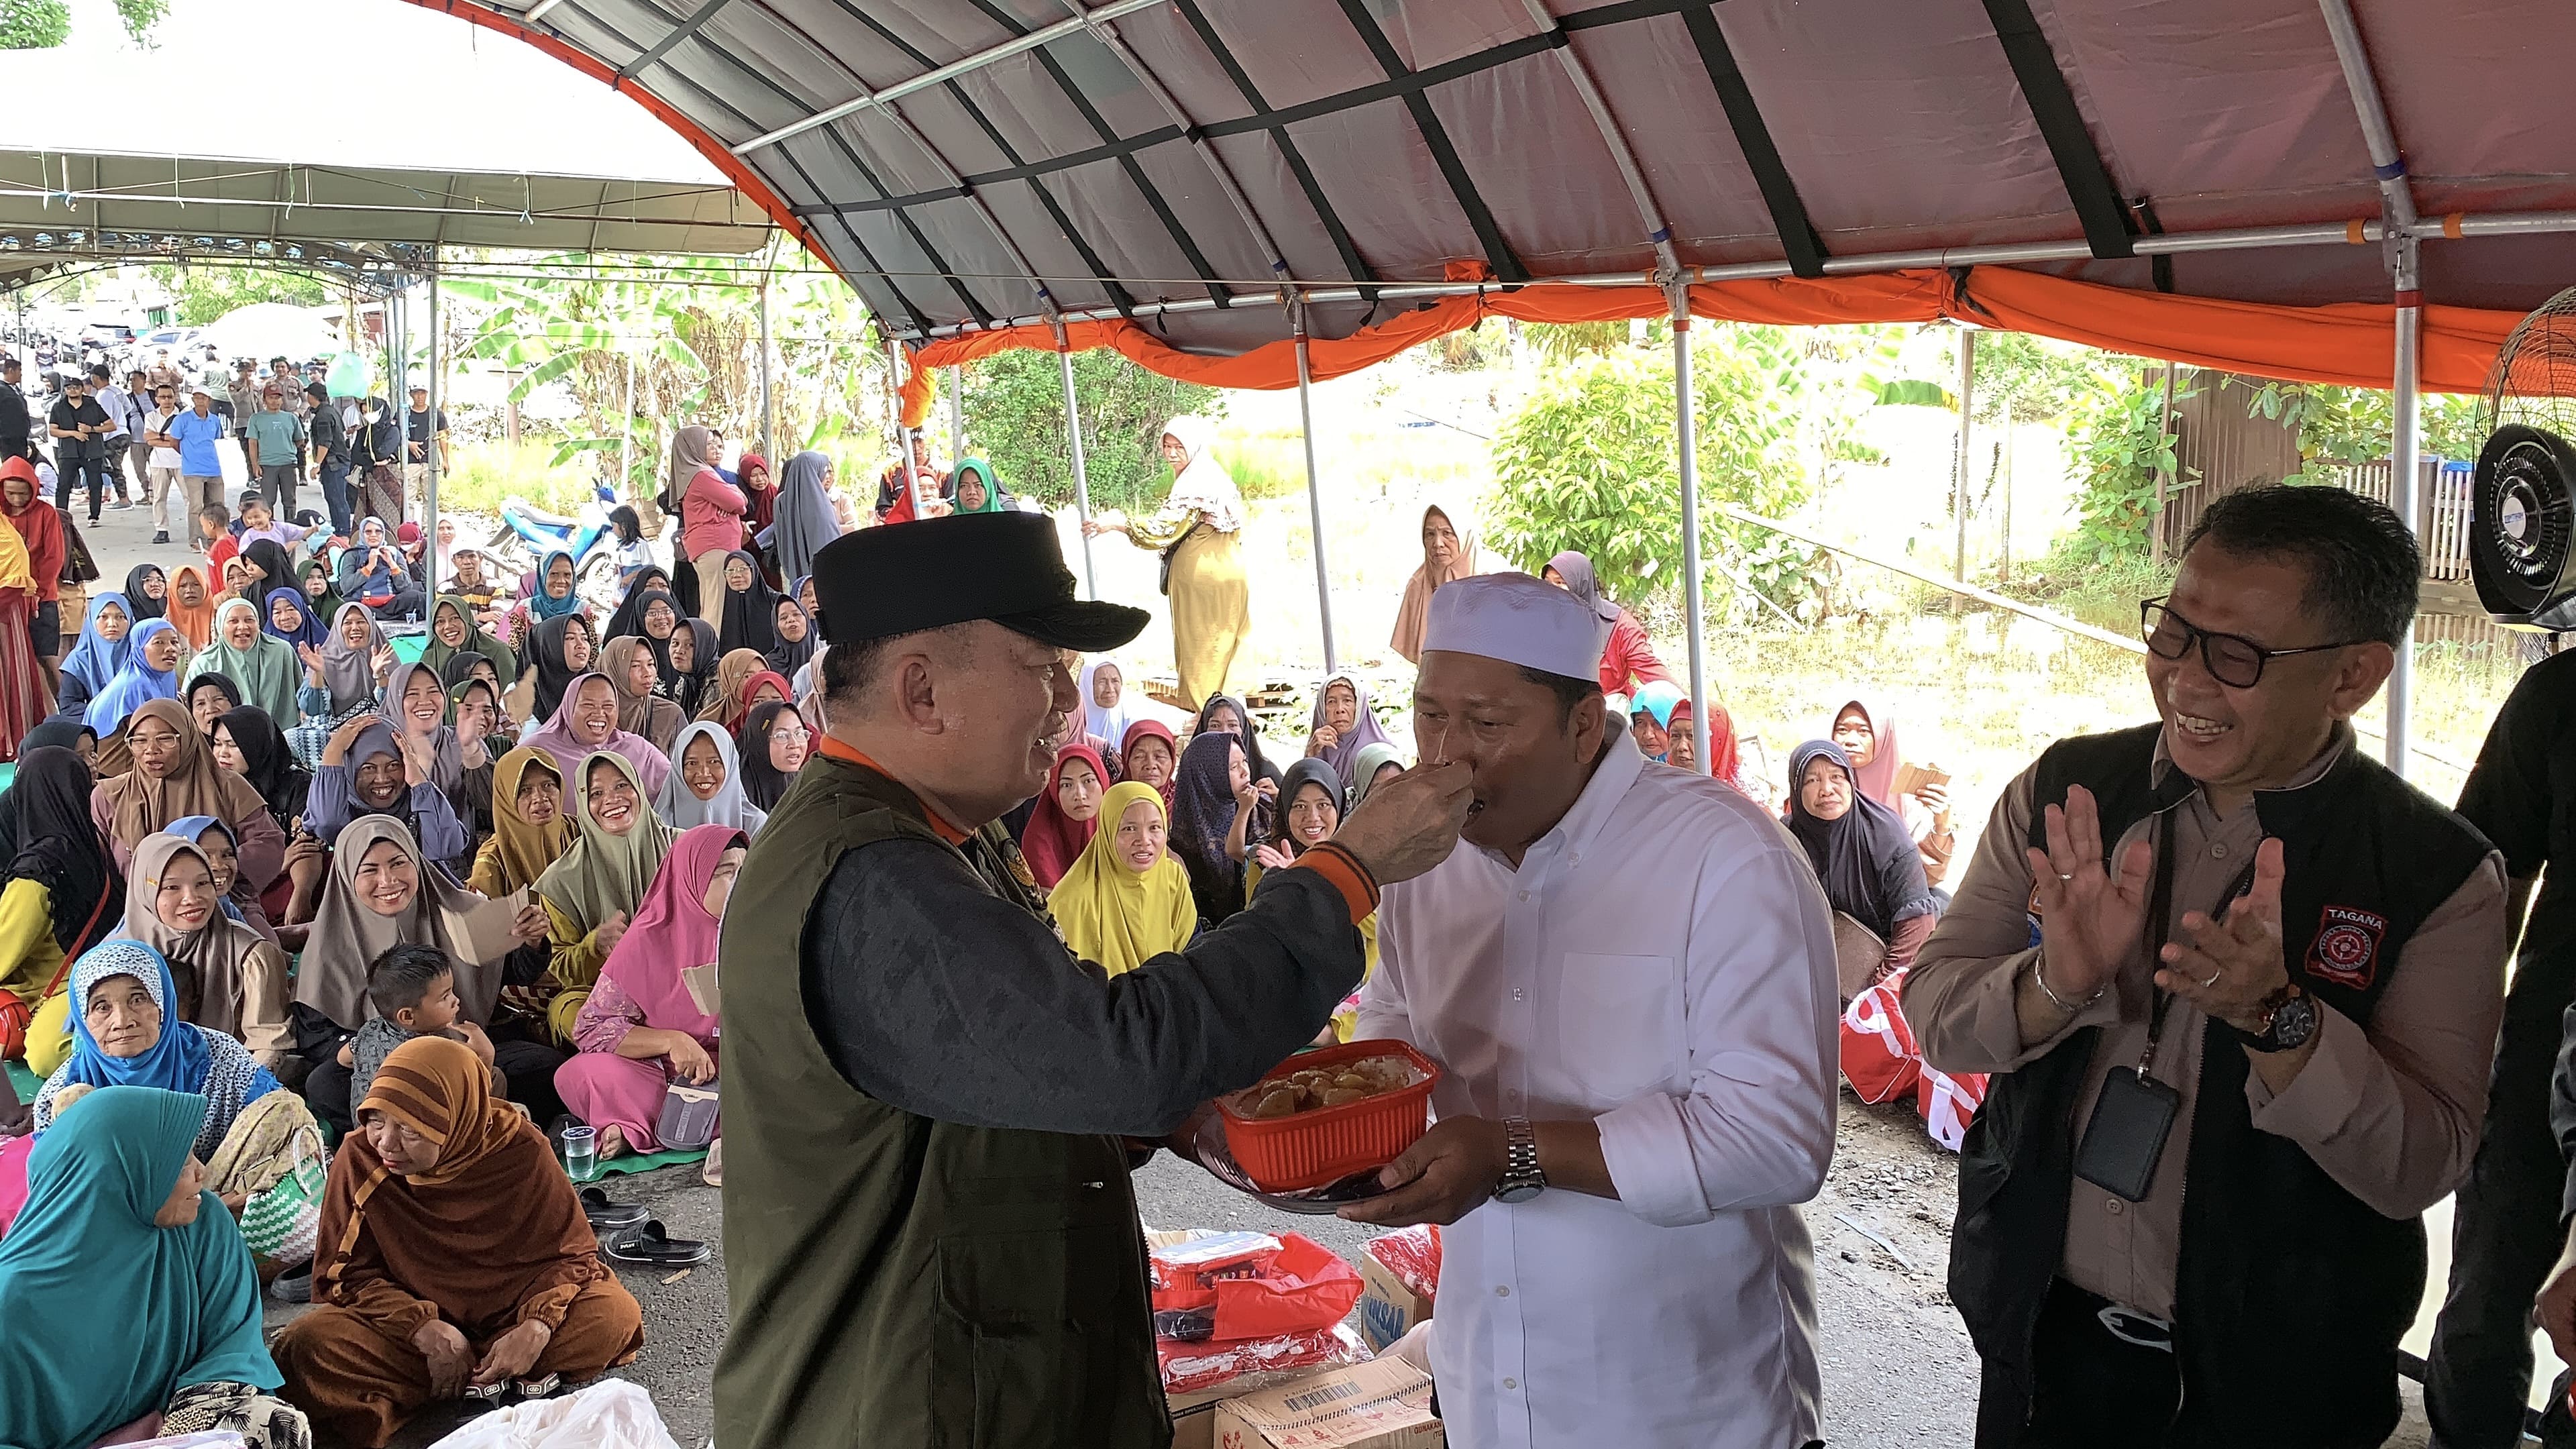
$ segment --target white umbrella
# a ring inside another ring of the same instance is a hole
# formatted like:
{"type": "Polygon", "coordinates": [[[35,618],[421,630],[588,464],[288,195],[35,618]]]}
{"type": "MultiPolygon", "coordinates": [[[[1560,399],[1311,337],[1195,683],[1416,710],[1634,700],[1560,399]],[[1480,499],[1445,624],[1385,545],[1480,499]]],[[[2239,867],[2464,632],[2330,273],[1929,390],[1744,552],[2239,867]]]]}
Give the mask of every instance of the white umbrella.
{"type": "Polygon", "coordinates": [[[204,329],[199,344],[213,347],[224,362],[250,357],[263,365],[270,359],[282,355],[299,364],[314,357],[335,354],[343,348],[336,330],[313,311],[293,305],[273,302],[251,304],[230,312],[204,329]]]}

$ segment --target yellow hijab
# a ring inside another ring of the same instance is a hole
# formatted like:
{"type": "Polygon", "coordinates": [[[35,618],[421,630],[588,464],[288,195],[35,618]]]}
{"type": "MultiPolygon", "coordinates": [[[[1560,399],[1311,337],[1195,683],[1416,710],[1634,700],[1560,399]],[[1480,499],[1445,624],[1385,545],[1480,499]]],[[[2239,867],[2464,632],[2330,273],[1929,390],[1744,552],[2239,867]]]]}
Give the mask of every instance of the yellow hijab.
{"type": "Polygon", "coordinates": [[[1132,780],[1112,787],[1103,799],[1092,838],[1050,894],[1049,905],[1066,942],[1080,958],[1097,963],[1113,976],[1132,970],[1156,955],[1182,949],[1197,926],[1197,911],[1185,868],[1167,852],[1143,874],[1132,870],[1117,853],[1118,824],[1131,805],[1149,802],[1160,819],[1166,807],[1154,787],[1132,780]]]}

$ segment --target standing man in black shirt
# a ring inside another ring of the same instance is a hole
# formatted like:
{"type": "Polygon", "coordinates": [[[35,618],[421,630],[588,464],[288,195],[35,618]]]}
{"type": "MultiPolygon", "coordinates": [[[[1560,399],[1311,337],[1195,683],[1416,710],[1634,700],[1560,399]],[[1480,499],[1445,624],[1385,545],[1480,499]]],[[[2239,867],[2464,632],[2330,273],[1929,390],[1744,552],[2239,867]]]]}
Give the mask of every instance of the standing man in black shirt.
{"type": "Polygon", "coordinates": [[[2425,1399],[2436,1442],[2448,1449],[2506,1449],[2520,1442],[2532,1374],[2531,1306],[2562,1249],[2560,1205],[2569,1169],[2550,1119],[2553,1068],[2562,1044],[2562,1018],[2576,999],[2576,652],[2545,659],[2524,673],[2491,727],[2456,809],[2501,851],[2509,879],[2509,932],[2520,934],[2520,949],[2508,988],[2482,1133],[2470,1177],[2456,1196],[2450,1280],[2426,1365],[2425,1399]]]}
{"type": "Polygon", "coordinates": [[[13,457],[25,457],[33,461],[35,455],[31,446],[32,421],[25,396],[21,388],[22,364],[16,356],[0,359],[0,461],[13,457]]]}
{"type": "Polygon", "coordinates": [[[63,376],[63,394],[49,413],[49,431],[57,446],[56,509],[67,510],[77,476],[86,475],[88,493],[88,523],[99,524],[104,492],[105,440],[114,426],[99,401],[87,395],[87,379],[76,372],[63,376]]]}

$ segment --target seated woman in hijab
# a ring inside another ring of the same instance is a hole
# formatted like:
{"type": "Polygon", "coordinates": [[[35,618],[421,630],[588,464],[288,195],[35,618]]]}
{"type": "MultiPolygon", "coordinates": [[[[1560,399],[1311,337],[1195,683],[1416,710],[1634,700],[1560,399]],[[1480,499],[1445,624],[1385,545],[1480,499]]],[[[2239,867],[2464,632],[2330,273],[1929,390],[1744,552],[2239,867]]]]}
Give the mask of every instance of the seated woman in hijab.
{"type": "Polygon", "coordinates": [[[576,1052],[557,1072],[557,1088],[573,1115],[598,1130],[598,1153],[605,1158],[660,1149],[655,1129],[666,1090],[674,1081],[703,1086],[716,1081],[717,1014],[699,999],[712,983],[721,915],[748,845],[746,835],[731,826],[705,823],[680,833],[630,926],[610,954],[575,1023],[576,1052]]]}
{"type": "Polygon", "coordinates": [[[300,925],[310,920],[321,877],[327,868],[327,851],[303,823],[312,776],[294,757],[275,721],[255,705],[229,712],[218,722],[208,742],[217,763],[249,782],[287,838],[282,874],[260,896],[262,912],[274,925],[300,925]]]}
{"type": "Polygon", "coordinates": [[[1945,783],[1924,777],[1909,791],[1899,789],[1905,757],[1900,744],[1897,721],[1891,712],[1859,697],[1846,701],[1835,715],[1831,735],[1850,760],[1859,793],[1897,813],[1917,846],[1927,881],[1936,888],[1942,884],[1956,845],[1950,800],[1945,783]]]}
{"type": "Polygon", "coordinates": [[[1178,747],[1170,728],[1157,720],[1139,719],[1130,724],[1121,737],[1120,748],[1126,777],[1155,787],[1169,808],[1174,798],[1178,758],[1178,747]]]}
{"type": "Polygon", "coordinates": [[[505,708],[513,718],[534,722],[551,720],[559,713],[571,683],[590,671],[598,655],[597,641],[587,616],[576,611],[540,622],[527,633],[529,648],[521,655],[522,673],[505,698],[505,708]]]}
{"type": "Polygon", "coordinates": [[[333,843],[332,866],[294,984],[299,1044],[312,1064],[303,1091],[316,1116],[345,1133],[351,1128],[350,1070],[336,1061],[336,1052],[371,1015],[366,976],[374,959],[395,944],[433,945],[455,961],[454,981],[465,1019],[488,1029],[496,1050],[495,1064],[508,1078],[511,1096],[547,1121],[560,1109],[551,1080],[563,1054],[496,1019],[505,962],[513,950],[546,937],[543,911],[516,898],[492,899],[451,884],[441,872],[428,866],[408,830],[387,816],[362,816],[343,829],[333,843]]]}
{"type": "Polygon", "coordinates": [[[159,565],[144,562],[130,569],[125,581],[123,591],[131,602],[137,622],[165,616],[168,591],[167,577],[159,565]]]}
{"type": "Polygon", "coordinates": [[[705,824],[720,824],[739,830],[747,837],[755,836],[767,818],[764,812],[748,800],[736,746],[731,736],[710,722],[698,721],[681,730],[669,752],[672,768],[654,802],[656,810],[674,829],[685,831],[705,824]]]}
{"type": "Polygon", "coordinates": [[[647,739],[656,749],[668,751],[687,719],[678,706],[652,692],[659,678],[658,661],[646,641],[638,637],[611,637],[603,652],[603,672],[617,692],[617,728],[647,739]]]}
{"type": "Polygon", "coordinates": [[[395,726],[405,753],[415,753],[428,762],[430,780],[444,794],[468,838],[467,852],[481,843],[476,822],[488,823],[493,753],[486,746],[494,717],[476,709],[456,720],[453,698],[427,664],[396,664],[389,672],[381,703],[385,715],[395,726]]]}
{"type": "Polygon", "coordinates": [[[1367,688],[1350,674],[1336,674],[1327,679],[1316,701],[1306,751],[1307,757],[1323,759],[1340,777],[1343,790],[1356,783],[1352,773],[1358,753],[1369,745],[1391,742],[1371,711],[1367,688]]]}
{"type": "Polygon", "coordinates": [[[722,568],[723,616],[718,622],[719,648],[726,652],[744,648],[762,656],[776,646],[775,618],[778,595],[763,579],[756,559],[747,551],[735,550],[727,554],[722,568]]]}
{"type": "Polygon", "coordinates": [[[191,672],[178,697],[186,706],[191,717],[201,732],[211,736],[213,726],[223,713],[242,704],[239,686],[219,672],[208,670],[191,672]]]}
{"type": "Polygon", "coordinates": [[[384,682],[396,659],[383,632],[365,605],[353,602],[343,605],[320,646],[300,645],[297,652],[306,674],[297,702],[305,723],[286,732],[292,749],[308,768],[318,766],[324,746],[338,731],[353,720],[375,714],[384,682]]]}
{"type": "Polygon", "coordinates": [[[1864,980],[1844,979],[1846,997],[1908,967],[1937,922],[1940,904],[1927,882],[1912,841],[1893,812],[1859,791],[1851,761],[1840,745],[1821,739],[1800,744],[1790,757],[1789,829],[1803,846],[1833,909],[1870,930],[1884,949],[1864,980]]]}
{"type": "Polygon", "coordinates": [[[175,700],[161,698],[142,705],[129,727],[134,767],[125,774],[102,779],[92,792],[92,817],[108,841],[122,870],[143,838],[186,816],[209,815],[231,827],[239,850],[241,875],[253,895],[264,892],[283,868],[286,839],[258,794],[245,779],[216,764],[210,743],[175,700]]]}
{"type": "Polygon", "coordinates": [[[205,1104],[190,1147],[198,1161],[220,1167],[205,1183],[233,1214],[284,1175],[269,1175],[286,1138],[313,1122],[301,1102],[231,1036],[181,1019],[175,1005],[178,993],[168,965],[157,951],[139,942],[114,938],[84,954],[73,966],[71,996],[78,1006],[71,1054],[47,1079],[34,1104],[33,1127],[41,1135],[90,1088],[130,1084],[194,1094],[205,1104]]]}
{"type": "Polygon", "coordinates": [[[768,669],[791,680],[813,657],[820,638],[806,609],[792,598],[782,595],[777,598],[774,613],[777,644],[763,656],[768,669]]]}
{"type": "Polygon", "coordinates": [[[328,565],[319,556],[299,562],[294,569],[295,586],[302,594],[307,612],[326,623],[336,618],[345,601],[334,585],[328,565]]]}
{"type": "MultiPolygon", "coordinates": [[[[328,625],[301,588],[294,587],[271,589],[264,597],[253,595],[260,605],[263,632],[287,645],[292,652],[308,644],[317,648],[327,639],[328,625]]],[[[227,601],[240,596],[227,593],[224,597],[227,601]]]]}
{"type": "Polygon", "coordinates": [[[473,652],[491,660],[499,678],[515,679],[520,670],[512,648],[487,632],[467,601],[454,595],[440,595],[430,607],[429,638],[419,661],[443,677],[448,660],[460,653],[473,652]]]}
{"type": "Polygon", "coordinates": [[[1136,706],[1144,699],[1140,691],[1131,698],[1126,687],[1125,669],[1117,658],[1105,655],[1087,662],[1076,679],[1083,733],[1107,742],[1103,760],[1117,759],[1120,777],[1124,779],[1123,744],[1132,724],[1151,715],[1136,706]]]}
{"type": "Polygon", "coordinates": [[[571,812],[578,838],[538,880],[534,892],[547,917],[552,954],[551,979],[559,991],[549,1010],[549,1022],[557,1039],[570,1042],[581,1002],[626,931],[671,848],[676,833],[652,809],[653,792],[645,787],[628,759],[602,750],[582,758],[572,778],[576,789],[571,812]]]}
{"type": "Polygon", "coordinates": [[[1275,787],[1282,777],[1279,769],[1266,758],[1258,728],[1243,701],[1230,696],[1218,695],[1210,698],[1202,706],[1193,728],[1191,739],[1213,731],[1231,733],[1243,751],[1250,777],[1254,781],[1267,781],[1275,787]]]}
{"type": "Polygon", "coordinates": [[[722,655],[716,667],[712,685],[701,702],[695,718],[718,723],[738,735],[751,706],[746,692],[754,676],[765,671],[765,662],[759,654],[749,649],[737,649],[722,655]]]}
{"type": "MultiPolygon", "coordinates": [[[[181,636],[166,620],[152,619],[139,624],[130,635],[133,649],[124,667],[88,704],[83,719],[100,741],[101,774],[122,774],[131,764],[130,725],[142,705],[154,701],[176,702],[178,684],[176,672],[184,657],[181,636]]],[[[195,725],[183,705],[177,711],[192,731],[195,725]]]]}
{"type": "Polygon", "coordinates": [[[489,694],[492,725],[484,732],[486,738],[509,742],[515,741],[519,732],[518,725],[508,712],[505,692],[506,682],[487,656],[467,651],[451,657],[441,671],[441,681],[452,704],[459,700],[469,685],[489,694]]]}
{"type": "Polygon", "coordinates": [[[1738,742],[1731,715],[1723,705],[1712,702],[1712,718],[1709,729],[1710,751],[1715,770],[1700,770],[1692,706],[1687,699],[1676,701],[1670,711],[1667,763],[1691,773],[1708,773],[1770,809],[1777,807],[1777,795],[1769,780],[1755,777],[1750,760],[1738,742]]]}
{"type": "MultiPolygon", "coordinates": [[[[1289,767],[1268,837],[1254,842],[1246,860],[1244,891],[1248,900],[1266,871],[1288,867],[1309,848],[1332,837],[1344,815],[1344,791],[1338,771],[1318,757],[1308,757],[1289,767]]],[[[1320,1045],[1349,1040],[1356,1025],[1360,987],[1355,987],[1334,1014],[1332,1023],[1318,1039],[1320,1045]]],[[[1392,743],[1378,742],[1353,752],[1353,769],[1366,768],[1372,777],[1380,770],[1396,764],[1392,743]]],[[[1358,924],[1365,948],[1363,987],[1378,962],[1377,925],[1373,912],[1358,924]]]]}
{"type": "Polygon", "coordinates": [[[238,557],[255,571],[256,576],[239,592],[242,598],[263,599],[268,592],[281,588],[296,587],[294,568],[284,545],[272,539],[256,538],[246,543],[238,557]]]}
{"type": "Polygon", "coordinates": [[[261,628],[258,607],[246,600],[229,600],[213,611],[212,640],[190,661],[192,713],[196,701],[194,676],[213,675],[229,681],[236,696],[231,706],[250,705],[264,710],[272,720],[297,718],[299,665],[293,646],[261,628]]]}
{"type": "Polygon", "coordinates": [[[70,748],[41,745],[22,756],[11,786],[0,798],[0,840],[14,845],[0,892],[0,1058],[23,1058],[38,1077],[51,1074],[71,1048],[67,1005],[68,963],[121,927],[126,882],[89,810],[94,781],[89,769],[70,748]],[[48,1031],[38,1035],[33,1024],[40,1015],[48,1017],[48,1031]]]}
{"type": "Polygon", "coordinates": [[[111,591],[93,596],[89,601],[84,625],[71,651],[63,657],[59,669],[57,713],[77,716],[83,713],[89,700],[122,671],[131,653],[129,634],[134,621],[132,611],[123,594],[111,591]]]}
{"type": "Polygon", "coordinates": [[[811,752],[812,735],[797,706],[774,702],[754,706],[741,731],[741,755],[746,794],[753,805],[765,811],[774,811],[811,752]]]}
{"type": "Polygon", "coordinates": [[[211,640],[214,611],[213,593],[201,567],[192,564],[179,567],[172,577],[164,616],[180,629],[191,651],[203,650],[211,640]]]}
{"type": "Polygon", "coordinates": [[[1671,681],[1670,671],[1654,653],[1645,629],[1626,610],[1603,595],[1594,567],[1586,554],[1569,550],[1552,557],[1542,571],[1543,580],[1571,593],[1591,607],[1611,627],[1598,674],[1605,693],[1626,693],[1634,682],[1671,681]]]}
{"type": "Polygon", "coordinates": [[[288,1014],[290,966],[284,950],[224,909],[237,867],[232,847],[220,824],[200,816],[145,838],[135,854],[126,896],[122,937],[151,946],[169,964],[177,990],[175,1016],[239,1041],[258,1064],[286,1082],[300,1080],[302,1059],[295,1055],[288,1014]]]}
{"type": "Polygon", "coordinates": [[[670,768],[668,759],[645,738],[617,727],[618,698],[616,688],[604,674],[584,672],[565,693],[562,703],[542,729],[530,734],[521,742],[552,754],[557,765],[568,777],[584,757],[600,750],[622,757],[640,781],[646,801],[658,792],[670,768]]]}
{"type": "Polygon", "coordinates": [[[1200,915],[1186,870],[1168,854],[1164,807],[1158,792],[1140,782],[1129,781],[1110,788],[1096,811],[1101,825],[1048,895],[1048,905],[1069,948],[1080,958],[1114,976],[1136,969],[1154,956],[1183,949],[1196,933],[1200,915]]]}
{"type": "Polygon", "coordinates": [[[305,1414],[276,1396],[284,1380],[263,1341],[263,1307],[258,1272],[232,1216],[208,1196],[205,1167],[191,1148],[209,1111],[199,1095],[139,1085],[111,1085],[87,1092],[37,1142],[27,1160],[28,1197],[0,1248],[0,1321],[44,1327],[0,1336],[0,1443],[51,1449],[206,1432],[227,1432],[247,1449],[310,1449],[305,1414]]]}
{"type": "Polygon", "coordinates": [[[625,589],[618,607],[613,611],[603,632],[603,638],[644,637],[658,650],[669,638],[679,616],[670,594],[668,574],[657,565],[649,565],[642,569],[625,589]],[[662,606],[659,612],[647,617],[656,601],[662,606]]]}
{"type": "Polygon", "coordinates": [[[425,1036],[393,1050],[358,1107],[362,1125],[334,1155],[322,1210],[313,1278],[313,1309],[281,1329],[274,1346],[288,1397],[342,1443],[382,1447],[423,1407],[462,1399],[468,1386],[551,1384],[585,1379],[632,1360],[644,1339],[641,1308],[603,1261],[574,1186],[557,1166],[547,1138],[521,1114],[491,1096],[488,1073],[474,1051],[455,1041],[425,1036]]]}
{"type": "Polygon", "coordinates": [[[367,605],[374,615],[399,621],[421,618],[426,594],[401,549],[389,535],[382,518],[369,517],[360,521],[358,542],[340,553],[335,580],[337,592],[344,600],[367,605]]]}
{"type": "MultiPolygon", "coordinates": [[[[562,792],[562,777],[549,754],[523,746],[504,753],[494,767],[493,832],[477,852],[467,885],[493,901],[533,888],[544,872],[569,850],[577,835],[562,792]]],[[[501,963],[502,983],[492,1025],[510,1035],[535,1040],[552,1040],[549,1011],[558,989],[551,974],[554,948],[543,934],[515,946],[501,963]]],[[[544,923],[540,906],[535,922],[544,923]]]]}
{"type": "Polygon", "coordinates": [[[397,736],[383,718],[370,716],[351,719],[333,735],[315,772],[308,796],[306,828],[322,839],[333,839],[360,818],[384,816],[402,825],[425,857],[459,871],[470,862],[470,841],[446,794],[436,785],[437,758],[419,743],[397,736]]]}
{"type": "Polygon", "coordinates": [[[705,621],[683,617],[678,623],[658,656],[662,671],[656,692],[676,704],[693,719],[703,717],[701,710],[718,689],[716,673],[720,657],[714,627],[705,621]]]}
{"type": "Polygon", "coordinates": [[[1180,759],[1169,829],[1170,847],[1186,870],[1200,919],[1212,928],[1239,912],[1245,904],[1244,869],[1239,843],[1245,833],[1260,833],[1267,825],[1241,744],[1234,734],[1220,729],[1193,737],[1180,759]],[[1257,803],[1248,809],[1240,801],[1250,795],[1257,803]],[[1230,834],[1238,846],[1228,851],[1230,834]]]}
{"type": "Polygon", "coordinates": [[[1030,872],[1041,887],[1053,889],[1093,839],[1103,811],[1102,799],[1112,783],[1098,750],[1085,743],[1073,743],[1058,749],[1047,786],[1034,799],[1032,813],[1017,838],[1030,872]]]}
{"type": "Polygon", "coordinates": [[[529,631],[548,621],[580,614],[589,622],[577,591],[575,563],[570,552],[558,550],[547,554],[526,583],[527,595],[522,609],[515,614],[516,630],[529,631]]]}

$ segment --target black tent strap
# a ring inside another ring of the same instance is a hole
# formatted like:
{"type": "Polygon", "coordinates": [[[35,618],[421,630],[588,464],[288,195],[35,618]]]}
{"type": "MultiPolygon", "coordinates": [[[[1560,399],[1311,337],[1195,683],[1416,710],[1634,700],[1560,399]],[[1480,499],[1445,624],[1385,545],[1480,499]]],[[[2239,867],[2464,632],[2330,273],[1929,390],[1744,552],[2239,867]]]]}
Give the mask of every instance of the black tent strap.
{"type": "MultiPolygon", "coordinates": [[[[1307,199],[1336,250],[1348,278],[1363,281],[1376,279],[1376,272],[1358,251],[1355,241],[1330,202],[1306,158],[1283,124],[1264,127],[1307,199]]],[[[1174,0],[1176,7],[1244,99],[1257,114],[1273,109],[1260,89],[1214,29],[1197,0],[1174,0]]],[[[1374,303],[1374,289],[1363,289],[1363,297],[1374,303]]]]}
{"type": "Polygon", "coordinates": [[[2127,258],[2135,255],[2127,214],[2106,166],[2085,125],[2065,77],[2026,0],[1982,0],[2027,104],[2052,156],[2095,258],[2127,258]]]}
{"type": "Polygon", "coordinates": [[[620,79],[630,79],[659,60],[677,44],[693,35],[732,0],[704,0],[699,9],[684,22],[668,31],[661,41],[618,71],[620,79]]]}
{"type": "Polygon", "coordinates": [[[1743,156],[1766,203],[1786,259],[1794,276],[1811,279],[1823,277],[1826,251],[1748,85],[1712,12],[1704,7],[1690,7],[1681,14],[1719,98],[1743,156]]]}
{"type": "MultiPolygon", "coordinates": [[[[1503,233],[1424,91],[1418,88],[1403,92],[1404,101],[1429,152],[1486,253],[1486,262],[1498,279],[1507,283],[1525,282],[1530,275],[1503,233]]],[[[1369,0],[1339,0],[1347,20],[1380,64],[1390,82],[1405,80],[1412,74],[1369,8],[1369,0]]],[[[1562,32],[1552,30],[1534,38],[1550,46],[1565,43],[1562,32]]]]}

